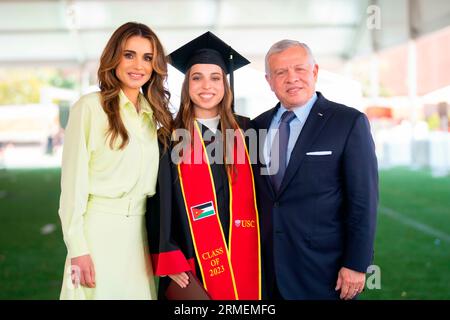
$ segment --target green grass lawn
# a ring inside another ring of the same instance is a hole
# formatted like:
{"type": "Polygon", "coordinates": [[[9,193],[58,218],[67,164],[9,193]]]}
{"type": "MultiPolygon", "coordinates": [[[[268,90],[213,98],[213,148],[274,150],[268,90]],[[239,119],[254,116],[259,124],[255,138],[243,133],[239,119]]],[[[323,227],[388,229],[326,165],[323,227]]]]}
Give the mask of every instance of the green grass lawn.
{"type": "MultiPolygon", "coordinates": [[[[41,170],[0,170],[0,299],[58,299],[66,252],[63,241],[57,212],[59,196],[59,169],[45,169],[41,170]],[[41,228],[49,223],[57,226],[54,232],[45,235],[41,233],[41,228]]],[[[435,237],[390,217],[379,210],[374,263],[381,268],[381,290],[366,290],[360,298],[365,299],[450,299],[450,243],[435,237]]],[[[380,205],[396,212],[419,223],[424,224],[445,234],[450,235],[450,177],[433,179],[427,171],[410,171],[406,169],[394,169],[380,172],[380,205]]]]}
{"type": "MultiPolygon", "coordinates": [[[[450,243],[418,230],[386,215],[380,210],[378,216],[375,250],[375,264],[379,266],[381,271],[381,290],[368,290],[362,295],[361,299],[450,299],[450,243]]],[[[428,171],[412,171],[400,168],[380,172],[380,206],[394,211],[419,223],[424,224],[450,236],[450,177],[440,178],[432,178],[428,171]]]]}
{"type": "Polygon", "coordinates": [[[66,249],[64,245],[57,211],[60,191],[59,183],[60,169],[47,169],[45,170],[26,170],[0,171],[0,188],[1,192],[0,201],[0,299],[55,299],[59,297],[59,293],[63,272],[66,249]],[[54,224],[56,228],[55,232],[45,235],[41,234],[41,228],[48,224],[54,224]]]}

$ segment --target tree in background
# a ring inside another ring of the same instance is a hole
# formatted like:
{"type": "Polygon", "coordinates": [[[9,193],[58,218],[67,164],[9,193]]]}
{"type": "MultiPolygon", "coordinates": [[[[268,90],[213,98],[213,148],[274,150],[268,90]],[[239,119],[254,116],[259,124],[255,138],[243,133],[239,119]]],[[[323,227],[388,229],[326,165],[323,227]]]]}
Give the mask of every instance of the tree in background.
{"type": "Polygon", "coordinates": [[[18,69],[2,70],[0,73],[0,105],[32,104],[40,102],[40,91],[42,87],[49,86],[60,88],[75,89],[77,85],[77,82],[72,72],[54,68],[46,69],[39,68],[41,69],[18,69]]]}

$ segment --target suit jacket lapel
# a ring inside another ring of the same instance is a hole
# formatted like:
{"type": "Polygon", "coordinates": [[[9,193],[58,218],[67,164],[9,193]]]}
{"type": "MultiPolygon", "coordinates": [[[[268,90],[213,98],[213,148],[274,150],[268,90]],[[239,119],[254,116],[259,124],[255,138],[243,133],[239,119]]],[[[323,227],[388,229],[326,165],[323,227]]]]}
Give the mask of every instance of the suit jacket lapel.
{"type": "Polygon", "coordinates": [[[312,108],[304,126],[297,140],[293,150],[282,182],[278,193],[281,194],[290,182],[301,164],[306,154],[318,135],[319,135],[326,122],[332,114],[332,110],[327,107],[327,100],[318,92],[318,99],[312,108]]]}
{"type": "Polygon", "coordinates": [[[280,103],[277,104],[277,105],[264,115],[266,116],[260,120],[259,127],[260,129],[264,129],[268,130],[272,121],[273,118],[278,110],[280,106],[280,103]]]}
{"type": "MultiPolygon", "coordinates": [[[[271,110],[266,115],[261,121],[258,128],[266,130],[266,133],[268,133],[269,128],[273,118],[275,115],[280,106],[280,102],[271,110]]],[[[267,174],[262,177],[265,181],[268,186],[268,187],[271,192],[273,198],[275,198],[275,191],[272,185],[272,184],[269,174],[268,176],[267,174]]],[[[259,155],[257,156],[263,156],[263,152],[265,145],[265,141],[267,137],[267,134],[264,139],[259,140],[259,147],[258,145],[259,155]]],[[[259,170],[261,170],[263,165],[259,165],[259,170]]],[[[259,132],[258,135],[259,139],[260,139],[259,132]]],[[[262,162],[257,162],[260,163],[262,162]]],[[[267,164],[266,167],[267,169],[267,164]]]]}

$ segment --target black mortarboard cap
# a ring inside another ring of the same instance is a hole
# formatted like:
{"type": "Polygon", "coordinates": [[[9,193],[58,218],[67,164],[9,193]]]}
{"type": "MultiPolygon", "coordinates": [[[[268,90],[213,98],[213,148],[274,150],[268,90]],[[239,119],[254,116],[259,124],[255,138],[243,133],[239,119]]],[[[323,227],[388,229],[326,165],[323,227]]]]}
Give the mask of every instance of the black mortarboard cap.
{"type": "Polygon", "coordinates": [[[169,56],[169,63],[184,74],[193,64],[214,64],[219,66],[224,70],[226,74],[230,73],[230,86],[233,93],[234,93],[234,84],[233,71],[234,71],[250,63],[249,61],[237,52],[230,46],[209,31],[196,38],[174,51],[169,56]]]}

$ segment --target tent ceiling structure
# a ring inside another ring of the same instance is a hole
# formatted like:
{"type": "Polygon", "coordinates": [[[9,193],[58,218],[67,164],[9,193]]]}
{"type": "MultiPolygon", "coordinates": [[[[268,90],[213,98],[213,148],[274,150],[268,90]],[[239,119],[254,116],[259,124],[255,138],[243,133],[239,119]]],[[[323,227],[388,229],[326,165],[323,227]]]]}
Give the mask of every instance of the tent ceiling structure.
{"type": "Polygon", "coordinates": [[[353,57],[392,46],[450,25],[450,2],[446,0],[286,0],[280,1],[264,0],[113,0],[0,0],[0,66],[56,64],[80,65],[97,60],[112,31],[126,21],[136,21],[148,24],[159,35],[168,53],[188,40],[209,30],[216,34],[262,67],[264,55],[272,43],[285,38],[297,39],[308,44],[323,65],[338,65],[353,57]]]}

